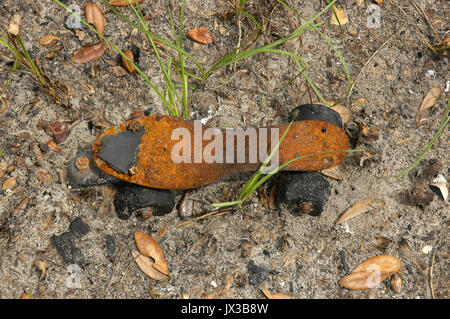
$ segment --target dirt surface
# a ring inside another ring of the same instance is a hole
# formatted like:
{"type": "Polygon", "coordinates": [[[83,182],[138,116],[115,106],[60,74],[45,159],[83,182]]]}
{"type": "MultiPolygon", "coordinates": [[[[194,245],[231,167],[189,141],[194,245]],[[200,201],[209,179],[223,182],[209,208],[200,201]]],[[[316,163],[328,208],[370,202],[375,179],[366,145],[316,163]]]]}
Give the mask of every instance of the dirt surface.
{"type": "MultiPolygon", "coordinates": [[[[425,45],[418,31],[433,45],[439,44],[428,24],[407,0],[398,2],[406,15],[388,0],[383,2],[381,28],[368,28],[366,7],[371,1],[339,1],[338,6],[346,10],[349,21],[343,28],[344,46],[339,28],[331,23],[330,11],[323,15],[321,29],[338,49],[345,48],[344,57],[350,68],[352,80],[357,78],[351,96],[343,103],[352,113],[345,127],[354,147],[359,147],[375,155],[362,162],[351,155],[341,170],[342,180],[329,179],[332,188],[326,209],[319,217],[294,215],[284,208],[273,210],[265,206],[256,192],[243,207],[178,227],[181,221],[175,208],[171,214],[142,219],[137,212],[128,220],[117,219],[112,202],[115,186],[98,186],[77,189],[67,184],[66,163],[80,151],[88,149],[101,130],[128,119],[133,111],[151,109],[151,114],[165,114],[162,102],[141,78],[119,72],[118,54],[111,49],[99,60],[78,66],[71,62],[73,54],[82,47],[97,42],[95,35],[85,27],[71,29],[66,26],[67,12],[52,1],[5,0],[0,3],[1,29],[6,30],[10,15],[22,14],[21,34],[31,55],[38,60],[48,78],[65,85],[65,99],[70,102],[71,110],[65,110],[26,72],[16,72],[6,92],[7,109],[0,113],[0,164],[14,167],[0,176],[0,186],[10,177],[17,179],[17,186],[11,191],[0,189],[0,298],[15,298],[32,290],[34,298],[180,298],[182,291],[195,298],[265,298],[258,286],[300,298],[450,298],[449,260],[449,204],[436,194],[430,204],[420,207],[409,195],[416,185],[431,181],[425,170],[429,159],[437,158],[442,165],[438,172],[449,178],[449,136],[447,128],[416,169],[404,178],[393,177],[409,166],[438,129],[448,98],[448,59],[434,54],[425,45]],[[376,289],[354,292],[340,287],[337,282],[365,259],[382,254],[389,254],[401,258],[403,286],[399,294],[392,291],[387,280],[376,289]],[[137,229],[159,239],[174,280],[157,282],[147,277],[134,262],[130,251],[135,249],[133,234],[137,229]],[[68,231],[70,222],[79,216],[90,226],[90,233],[75,242],[86,260],[81,269],[80,290],[68,287],[69,269],[52,244],[51,237],[68,231]],[[68,138],[60,145],[61,154],[49,149],[40,159],[35,146],[52,138],[38,124],[54,119],[74,121],[68,138]],[[386,204],[335,227],[336,221],[350,206],[368,197],[383,199],[386,204]],[[443,93],[430,111],[427,124],[417,127],[416,114],[424,97],[432,87],[439,87],[443,93]],[[362,126],[380,129],[376,138],[364,140],[358,137],[362,126]],[[41,37],[48,34],[57,35],[61,39],[46,47],[39,45],[41,37]],[[16,205],[26,196],[31,200],[27,210],[15,210],[16,205]],[[52,179],[46,181],[39,173],[46,171],[52,179]],[[116,246],[111,248],[111,237],[116,246]]],[[[210,125],[235,127],[262,126],[284,122],[290,109],[311,100],[304,78],[299,77],[283,88],[298,72],[292,60],[285,56],[267,54],[254,57],[216,72],[191,95],[191,119],[212,118],[210,125]]],[[[256,26],[243,17],[223,18],[231,8],[227,1],[187,0],[185,30],[206,25],[216,40],[211,45],[200,45],[185,37],[184,46],[206,67],[239,44],[239,30],[243,42],[256,31],[256,26]]],[[[326,99],[335,100],[344,97],[347,83],[341,64],[325,41],[316,32],[309,32],[299,39],[286,43],[283,48],[300,55],[309,65],[308,72],[326,99]]],[[[96,1],[105,13],[107,23],[104,34],[124,51],[134,45],[140,49],[139,65],[159,88],[163,87],[163,77],[145,38],[96,1]]],[[[273,1],[250,1],[247,9],[259,20],[273,12],[268,31],[257,37],[254,47],[286,36],[301,23],[296,16],[273,1]]],[[[209,204],[235,198],[250,174],[241,174],[193,191],[189,196],[197,199],[196,213],[211,211],[209,204]]],[[[448,37],[449,1],[417,1],[441,38],[448,37]]],[[[164,1],[145,1],[143,5],[149,18],[149,30],[168,38],[172,35],[164,1]]],[[[288,1],[303,15],[311,17],[325,7],[325,1],[288,1]]],[[[0,73],[0,82],[3,88],[11,73],[3,68],[0,73]]],[[[12,67],[9,61],[0,56],[0,65],[12,67]]],[[[64,3],[85,6],[87,1],[70,1],[64,3]]]]}

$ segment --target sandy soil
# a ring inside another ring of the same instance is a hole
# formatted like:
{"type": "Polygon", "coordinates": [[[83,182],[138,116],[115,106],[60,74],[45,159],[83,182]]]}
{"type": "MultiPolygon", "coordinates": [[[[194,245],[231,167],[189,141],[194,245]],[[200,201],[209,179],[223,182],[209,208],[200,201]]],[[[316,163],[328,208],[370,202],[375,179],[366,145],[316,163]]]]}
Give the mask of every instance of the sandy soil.
{"type": "MultiPolygon", "coordinates": [[[[50,79],[66,86],[66,98],[73,110],[66,111],[26,72],[16,72],[6,92],[7,109],[0,113],[0,161],[15,169],[0,176],[0,186],[8,177],[15,177],[18,183],[13,192],[0,190],[0,298],[15,298],[32,289],[34,298],[179,298],[183,291],[194,297],[265,298],[258,287],[262,285],[275,292],[284,292],[298,298],[449,298],[450,275],[448,270],[449,238],[449,204],[436,195],[428,206],[418,207],[408,195],[417,183],[430,182],[424,177],[427,160],[436,158],[442,163],[439,172],[449,179],[449,140],[448,127],[414,172],[402,179],[393,176],[409,166],[438,129],[448,98],[448,59],[434,54],[425,46],[418,29],[433,46],[438,43],[428,25],[408,1],[399,1],[405,15],[389,1],[381,11],[381,28],[368,28],[365,1],[339,1],[339,7],[345,8],[349,21],[344,27],[344,46],[339,28],[331,24],[330,11],[322,16],[322,30],[337,48],[342,49],[353,79],[358,77],[351,95],[344,105],[352,112],[345,128],[354,145],[376,154],[361,166],[353,155],[346,158],[341,181],[330,179],[332,190],[327,207],[320,217],[295,216],[283,208],[273,210],[266,208],[257,193],[243,207],[220,216],[213,216],[181,227],[176,210],[166,216],[143,219],[135,214],[128,220],[117,219],[111,200],[115,190],[111,185],[78,189],[68,186],[65,174],[67,163],[78,152],[88,148],[103,128],[125,121],[133,111],[151,109],[153,114],[164,114],[163,104],[141,78],[117,74],[118,55],[111,49],[99,60],[83,65],[75,65],[70,61],[75,51],[98,40],[85,26],[78,30],[66,28],[67,13],[53,1],[5,0],[0,5],[1,29],[6,30],[9,18],[15,12],[23,16],[21,31],[26,46],[50,79]],[[364,259],[381,254],[398,256],[403,264],[400,274],[403,280],[402,292],[394,293],[386,281],[377,288],[365,291],[352,291],[340,287],[337,282],[364,259]],[[137,229],[155,237],[165,227],[160,242],[174,280],[157,282],[145,276],[132,259],[131,250],[135,249],[133,234],[137,229]],[[68,268],[53,246],[50,237],[68,231],[69,223],[79,215],[90,227],[90,232],[75,243],[87,261],[81,268],[81,289],[67,287],[68,268]],[[61,154],[50,150],[40,160],[34,146],[51,138],[38,124],[52,119],[75,120],[67,140],[61,144],[61,154]],[[383,198],[385,206],[364,214],[336,227],[335,223],[345,210],[366,197],[383,198]],[[425,95],[434,86],[443,91],[424,126],[416,127],[416,113],[425,95]],[[378,138],[365,143],[357,138],[362,125],[379,128],[378,138]],[[46,34],[58,35],[60,40],[47,47],[39,45],[39,39],[46,34]],[[25,196],[30,199],[29,208],[15,213],[15,207],[25,196]],[[112,257],[106,248],[107,236],[112,236],[117,247],[112,257]],[[38,177],[40,170],[50,174],[51,180],[43,183],[38,177]],[[37,265],[47,264],[44,277],[37,265]]],[[[292,60],[285,56],[261,55],[218,71],[191,94],[192,119],[214,116],[211,125],[240,127],[269,125],[286,121],[286,114],[297,105],[310,102],[310,95],[302,76],[282,88],[298,72],[292,60]]],[[[240,42],[238,17],[226,19],[222,15],[231,8],[227,1],[187,0],[185,30],[206,25],[216,39],[212,45],[198,45],[186,37],[183,46],[208,67],[240,42]]],[[[285,44],[283,48],[299,54],[309,65],[308,72],[326,99],[335,100],[345,96],[346,80],[341,64],[325,41],[316,33],[309,32],[299,39],[285,44]]],[[[162,87],[164,79],[144,37],[133,30],[111,12],[104,10],[107,23],[105,35],[123,50],[135,45],[140,49],[140,65],[156,85],[162,87]]],[[[280,6],[273,10],[275,1],[251,1],[247,10],[259,19],[273,11],[269,32],[256,38],[256,46],[286,35],[301,23],[298,18],[280,6]]],[[[202,203],[200,210],[207,213],[210,203],[223,201],[238,195],[249,174],[243,174],[193,191],[192,195],[202,203]]],[[[417,1],[441,38],[447,36],[449,1],[417,1]]],[[[169,38],[171,31],[164,1],[145,1],[143,6],[152,17],[149,21],[150,30],[169,38]]],[[[324,1],[288,1],[304,15],[310,17],[325,7],[324,1]]],[[[247,39],[257,28],[241,17],[241,39],[247,39]]],[[[2,68],[0,75],[1,87],[5,85],[10,73],[2,68]]],[[[84,8],[87,1],[63,1],[84,8]]],[[[0,66],[11,65],[0,56],[0,66]]]]}

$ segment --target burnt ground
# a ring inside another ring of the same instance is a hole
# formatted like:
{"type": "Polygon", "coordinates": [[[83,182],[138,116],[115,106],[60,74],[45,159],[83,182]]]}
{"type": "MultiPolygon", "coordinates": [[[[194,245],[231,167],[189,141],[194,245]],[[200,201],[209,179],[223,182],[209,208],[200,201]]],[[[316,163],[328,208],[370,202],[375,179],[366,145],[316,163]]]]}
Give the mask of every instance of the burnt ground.
{"type": "MultiPolygon", "coordinates": [[[[450,278],[448,268],[449,240],[449,204],[436,195],[428,205],[419,205],[416,195],[409,195],[416,185],[430,182],[425,170],[429,159],[438,159],[442,165],[437,171],[449,179],[449,137],[447,128],[416,169],[404,178],[393,177],[409,166],[438,129],[448,98],[448,59],[432,53],[424,43],[419,32],[433,45],[439,44],[429,25],[407,0],[398,2],[404,13],[389,1],[385,1],[380,28],[366,28],[366,7],[370,1],[338,1],[339,6],[345,8],[349,19],[342,33],[331,22],[330,11],[323,15],[321,29],[338,49],[345,48],[344,57],[356,82],[348,100],[343,103],[352,113],[344,128],[354,144],[375,155],[362,163],[353,155],[347,157],[341,170],[342,180],[329,179],[332,194],[321,217],[292,215],[286,208],[271,209],[265,206],[260,195],[255,193],[242,208],[177,227],[182,223],[175,208],[171,214],[143,219],[137,213],[127,220],[117,219],[112,202],[114,186],[98,186],[78,189],[67,184],[66,163],[80,151],[87,149],[103,129],[128,119],[134,111],[151,109],[152,114],[166,114],[161,101],[141,79],[121,72],[117,53],[110,49],[100,60],[77,66],[70,61],[75,51],[98,40],[87,28],[71,29],[66,26],[67,13],[52,1],[5,0],[0,3],[1,29],[6,30],[9,18],[14,12],[23,15],[21,33],[26,46],[49,78],[65,87],[60,97],[70,102],[72,110],[66,111],[26,72],[15,72],[6,91],[7,108],[0,112],[0,164],[12,167],[0,176],[0,185],[9,177],[16,177],[17,185],[12,192],[0,189],[0,298],[15,298],[32,289],[34,298],[179,298],[184,290],[191,297],[265,298],[258,286],[262,285],[275,292],[283,292],[297,298],[449,298],[450,278]],[[389,254],[401,258],[403,286],[399,293],[393,293],[387,281],[371,291],[352,291],[340,287],[337,282],[363,260],[379,254],[389,254]],[[148,233],[159,240],[174,280],[158,282],[145,276],[132,259],[131,250],[135,249],[133,234],[137,230],[148,233]],[[68,231],[70,222],[80,216],[89,226],[90,232],[75,242],[85,259],[81,274],[81,289],[67,287],[70,270],[52,244],[51,237],[68,231]],[[43,121],[75,120],[59,154],[50,149],[40,158],[35,146],[52,138],[41,127],[43,121]],[[386,204],[335,227],[336,220],[353,204],[367,197],[381,198],[386,204]],[[443,93],[430,111],[427,123],[417,127],[416,114],[422,100],[432,87],[439,87],[443,93]],[[362,125],[380,130],[369,140],[358,138],[362,125]],[[60,40],[47,47],[39,45],[39,39],[46,34],[58,35],[60,40]],[[26,210],[14,210],[23,197],[31,200],[26,210]],[[41,178],[40,171],[48,172],[50,179],[41,178]],[[43,276],[37,265],[46,265],[43,276]]],[[[212,117],[211,125],[238,127],[268,125],[285,121],[289,110],[312,99],[302,76],[284,86],[298,72],[292,60],[285,56],[266,54],[253,57],[216,72],[204,83],[197,83],[191,97],[192,120],[212,117]]],[[[237,16],[227,19],[228,1],[187,1],[185,30],[206,25],[216,39],[211,45],[199,45],[185,37],[183,46],[207,67],[239,43],[239,25],[237,16]]],[[[318,33],[309,32],[299,39],[286,43],[283,48],[300,55],[309,65],[308,72],[326,99],[336,100],[345,96],[346,79],[339,61],[318,33]]],[[[140,49],[139,65],[159,87],[163,87],[163,77],[145,38],[116,17],[99,2],[107,21],[105,35],[123,50],[135,45],[140,49]]],[[[251,1],[247,9],[259,19],[273,11],[269,30],[256,38],[255,46],[284,37],[301,23],[297,17],[272,1],[251,1]]],[[[208,204],[233,199],[250,174],[242,174],[193,191],[191,196],[197,199],[196,214],[211,210],[208,204]]],[[[448,37],[449,1],[417,1],[441,38],[448,37]]],[[[143,5],[149,18],[149,29],[170,39],[171,31],[164,1],[145,1],[143,5]]],[[[309,18],[326,6],[324,1],[289,1],[301,13],[309,18]]],[[[249,38],[257,29],[248,20],[240,18],[241,41],[249,38]]],[[[2,89],[10,76],[8,60],[0,57],[2,89]]],[[[88,1],[68,1],[68,5],[76,2],[83,8],[88,1]]]]}

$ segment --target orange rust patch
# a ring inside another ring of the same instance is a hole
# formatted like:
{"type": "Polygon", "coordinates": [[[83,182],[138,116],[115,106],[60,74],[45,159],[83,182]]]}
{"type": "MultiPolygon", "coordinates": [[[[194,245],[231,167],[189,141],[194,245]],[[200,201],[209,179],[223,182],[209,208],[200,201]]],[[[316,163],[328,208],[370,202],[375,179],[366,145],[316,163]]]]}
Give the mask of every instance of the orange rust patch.
{"type": "MultiPolygon", "coordinates": [[[[125,181],[153,188],[170,189],[187,189],[199,187],[219,180],[227,176],[242,172],[256,171],[261,164],[258,157],[257,163],[249,163],[248,144],[248,139],[245,140],[246,148],[245,163],[194,163],[194,153],[196,152],[194,142],[194,122],[166,115],[154,115],[135,118],[111,128],[99,135],[93,145],[93,158],[100,169],[107,173],[125,181]],[[142,136],[138,155],[138,164],[131,174],[122,174],[109,167],[107,163],[98,157],[98,153],[102,148],[101,139],[107,135],[115,135],[128,129],[132,129],[143,126],[146,133],[142,136]],[[191,133],[191,163],[174,163],[171,156],[173,147],[181,140],[171,140],[172,131],[178,128],[185,128],[191,133]]],[[[346,157],[346,153],[334,153],[330,151],[345,150],[349,148],[348,138],[341,128],[333,124],[319,121],[301,121],[293,123],[280,146],[279,153],[279,165],[299,156],[323,152],[327,153],[300,159],[286,166],[284,170],[308,171],[321,170],[337,165],[346,157]]],[[[280,138],[289,124],[282,124],[273,127],[279,128],[279,136],[280,138]]],[[[202,152],[211,141],[212,140],[202,140],[202,152]]],[[[224,161],[227,146],[224,144],[224,161]]],[[[207,127],[202,126],[202,136],[207,127]]],[[[225,130],[221,130],[224,136],[223,140],[225,144],[225,130]]],[[[235,148],[235,162],[237,157],[236,146],[235,148]]],[[[270,133],[268,138],[270,142],[270,133]]]]}

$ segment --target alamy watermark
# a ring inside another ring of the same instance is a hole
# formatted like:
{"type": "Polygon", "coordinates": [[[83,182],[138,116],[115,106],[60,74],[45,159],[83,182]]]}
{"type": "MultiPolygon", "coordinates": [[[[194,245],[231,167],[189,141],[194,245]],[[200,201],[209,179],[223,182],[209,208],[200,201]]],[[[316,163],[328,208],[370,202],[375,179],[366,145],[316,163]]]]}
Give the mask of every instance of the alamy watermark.
{"type": "MultiPolygon", "coordinates": [[[[244,128],[228,129],[208,128],[204,129],[200,121],[194,120],[193,137],[190,130],[183,127],[174,129],[171,134],[171,139],[179,142],[174,145],[171,152],[171,158],[174,163],[227,163],[231,164],[236,163],[263,163],[271,153],[268,150],[270,146],[272,152],[279,141],[279,129],[275,127],[273,128],[244,128]],[[203,147],[205,141],[208,143],[203,147]]],[[[263,173],[267,173],[278,167],[279,161],[278,147],[273,153],[270,160],[270,164],[265,167],[263,173]]]]}

